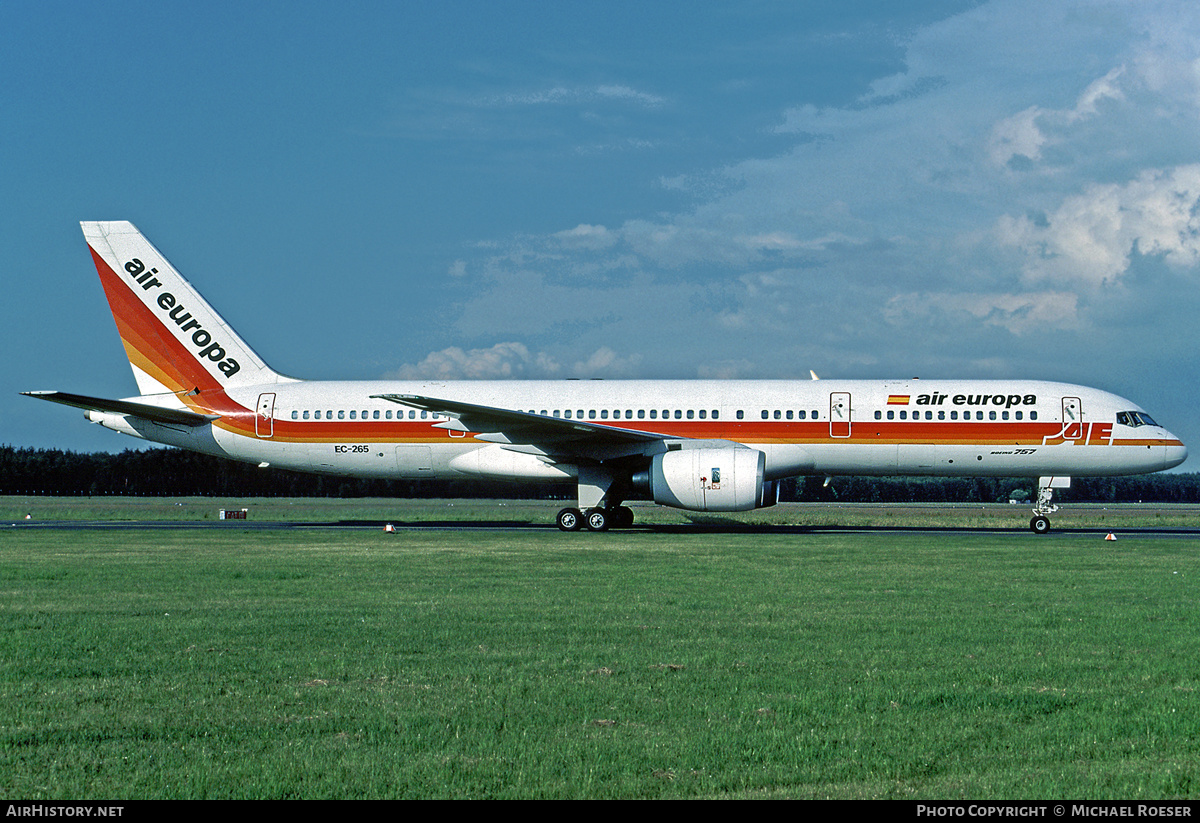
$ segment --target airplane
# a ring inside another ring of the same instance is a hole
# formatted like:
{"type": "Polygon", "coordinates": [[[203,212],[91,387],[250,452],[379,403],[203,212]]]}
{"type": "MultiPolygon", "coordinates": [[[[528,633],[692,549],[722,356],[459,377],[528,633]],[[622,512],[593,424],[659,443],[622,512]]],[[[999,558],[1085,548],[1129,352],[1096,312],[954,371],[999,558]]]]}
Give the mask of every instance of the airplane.
{"type": "Polygon", "coordinates": [[[1025,380],[780,380],[306,381],[276,373],[252,350],[130,221],[80,223],[139,388],[138,396],[108,399],[54,391],[23,392],[29,396],[84,409],[86,419],[122,434],[199,452],[272,467],[366,478],[474,478],[575,483],[577,504],[559,511],[555,522],[562,531],[601,531],[633,525],[628,500],[647,499],[664,506],[703,512],[745,511],[776,504],[781,479],[809,475],[1036,477],[1038,491],[1029,527],[1038,535],[1050,531],[1054,489],[1069,487],[1071,477],[1130,475],[1170,469],[1186,460],[1186,446],[1136,404],[1108,392],[1071,384],[1025,380]]]}

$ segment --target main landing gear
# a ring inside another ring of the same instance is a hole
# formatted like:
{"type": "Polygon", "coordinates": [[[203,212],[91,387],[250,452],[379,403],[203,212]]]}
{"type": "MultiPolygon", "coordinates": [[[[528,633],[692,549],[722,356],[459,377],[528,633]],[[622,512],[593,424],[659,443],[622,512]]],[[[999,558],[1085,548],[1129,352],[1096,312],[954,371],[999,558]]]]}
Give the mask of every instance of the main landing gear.
{"type": "Polygon", "coordinates": [[[564,508],[558,514],[556,520],[559,529],[563,531],[576,531],[586,527],[588,531],[602,532],[614,528],[626,528],[632,525],[634,517],[631,508],[624,506],[603,508],[599,507],[588,509],[582,512],[576,508],[564,508]]]}

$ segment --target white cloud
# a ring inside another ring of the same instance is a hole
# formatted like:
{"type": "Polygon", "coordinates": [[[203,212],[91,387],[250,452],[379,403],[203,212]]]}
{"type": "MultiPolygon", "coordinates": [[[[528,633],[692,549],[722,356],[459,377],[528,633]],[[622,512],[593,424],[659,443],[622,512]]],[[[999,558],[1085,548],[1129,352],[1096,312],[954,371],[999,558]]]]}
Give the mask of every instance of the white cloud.
{"type": "Polygon", "coordinates": [[[1043,112],[1038,106],[1033,106],[1000,122],[994,127],[988,150],[993,163],[1000,166],[1006,165],[1013,157],[1021,156],[1034,160],[1040,159],[1043,145],[1048,141],[1037,123],[1038,118],[1043,112]]]}
{"type": "Polygon", "coordinates": [[[601,85],[595,89],[595,94],[602,98],[620,100],[633,102],[646,107],[657,107],[663,105],[665,101],[663,97],[639,91],[624,85],[601,85]]]}
{"type": "Polygon", "coordinates": [[[606,346],[596,350],[585,360],[576,363],[572,369],[575,375],[581,377],[628,377],[635,374],[642,358],[637,354],[622,358],[610,348],[606,346]]]}
{"type": "Polygon", "coordinates": [[[1041,223],[1026,216],[1002,216],[995,228],[1000,244],[1019,249],[1025,257],[1023,276],[1029,282],[1066,281],[1086,288],[1118,283],[1129,269],[1133,253],[1163,258],[1169,265],[1179,268],[1195,268],[1200,261],[1200,163],[1167,170],[1148,170],[1126,184],[1088,185],[1082,194],[1069,197],[1041,223]]]}
{"type": "Polygon", "coordinates": [[[406,365],[387,375],[387,379],[430,379],[445,380],[468,379],[503,379],[529,377],[549,377],[559,371],[558,365],[544,353],[532,354],[524,344],[517,342],[504,342],[488,348],[465,350],[458,347],[450,347],[427,355],[420,363],[406,365]]]}
{"type": "Polygon", "coordinates": [[[923,293],[898,295],[890,301],[884,313],[886,318],[899,325],[909,325],[915,322],[935,320],[940,321],[947,320],[961,324],[976,322],[1005,329],[1017,336],[1042,332],[1048,329],[1073,329],[1080,325],[1077,295],[1069,292],[1043,292],[1011,294],[923,293]]]}
{"type": "Polygon", "coordinates": [[[726,380],[742,378],[755,374],[756,364],[746,359],[736,359],[703,364],[698,367],[697,376],[702,379],[715,379],[726,380]]]}
{"type": "Polygon", "coordinates": [[[627,85],[615,84],[602,84],[597,86],[556,86],[546,89],[493,95],[482,99],[483,103],[490,106],[564,105],[605,101],[614,101],[633,104],[646,108],[656,108],[666,103],[665,99],[657,95],[637,90],[627,85]]]}
{"type": "Polygon", "coordinates": [[[1058,132],[1081,121],[1098,115],[1101,102],[1105,100],[1121,101],[1125,96],[1117,82],[1125,72],[1125,66],[1118,66],[1087,86],[1070,109],[1054,110],[1033,106],[997,123],[993,130],[988,149],[990,157],[995,164],[1004,166],[1014,157],[1023,157],[1036,161],[1042,159],[1043,149],[1049,142],[1060,142],[1062,137],[1052,138],[1046,134],[1046,130],[1058,132]]]}
{"type": "Polygon", "coordinates": [[[623,357],[607,346],[602,346],[564,370],[553,356],[545,352],[531,352],[524,344],[517,342],[503,342],[490,347],[465,350],[459,347],[449,347],[429,354],[418,363],[406,365],[386,375],[385,379],[419,380],[540,379],[559,377],[565,372],[580,378],[609,377],[627,377],[635,375],[642,358],[639,353],[623,357]]]}
{"type": "Polygon", "coordinates": [[[595,225],[581,224],[572,229],[561,231],[552,235],[563,247],[568,248],[594,250],[606,249],[618,242],[617,236],[602,225],[595,225]]]}

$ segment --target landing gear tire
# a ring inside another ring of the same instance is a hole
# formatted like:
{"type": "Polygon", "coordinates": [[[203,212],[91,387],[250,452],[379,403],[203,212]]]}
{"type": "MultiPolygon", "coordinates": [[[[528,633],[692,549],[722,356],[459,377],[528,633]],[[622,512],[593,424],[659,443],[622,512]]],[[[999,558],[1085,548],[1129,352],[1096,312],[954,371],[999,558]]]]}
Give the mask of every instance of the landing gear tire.
{"type": "Polygon", "coordinates": [[[1050,529],[1050,522],[1047,517],[1038,515],[1033,517],[1030,522],[1030,527],[1033,532],[1040,535],[1048,533],[1050,529]]]}
{"type": "Polygon", "coordinates": [[[556,520],[559,529],[563,531],[577,531],[583,526],[583,517],[580,511],[574,508],[565,508],[558,513],[556,520]]]}
{"type": "Polygon", "coordinates": [[[633,510],[626,506],[618,506],[612,510],[611,523],[611,528],[628,528],[633,525],[634,519],[633,510]]]}
{"type": "Polygon", "coordinates": [[[590,531],[599,532],[607,531],[611,524],[611,518],[609,512],[604,509],[596,508],[588,510],[585,514],[586,526],[590,531]]]}

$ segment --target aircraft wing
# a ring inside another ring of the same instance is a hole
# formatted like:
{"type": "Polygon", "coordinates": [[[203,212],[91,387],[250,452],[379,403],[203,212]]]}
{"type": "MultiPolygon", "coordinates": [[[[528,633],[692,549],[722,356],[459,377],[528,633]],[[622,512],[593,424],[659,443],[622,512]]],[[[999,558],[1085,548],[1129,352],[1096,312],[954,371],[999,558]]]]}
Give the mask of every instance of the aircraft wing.
{"type": "Polygon", "coordinates": [[[201,426],[217,418],[217,415],[203,415],[185,410],[162,407],[130,401],[106,399],[55,391],[22,392],[23,395],[58,403],[90,411],[99,411],[129,415],[164,424],[192,426],[201,426]]]}
{"type": "Polygon", "coordinates": [[[599,459],[646,452],[646,447],[669,439],[665,434],[600,424],[588,421],[558,418],[514,410],[417,395],[384,394],[371,397],[447,416],[452,419],[435,426],[463,432],[473,432],[476,440],[510,445],[516,450],[552,455],[568,454],[595,457],[599,459]]]}

